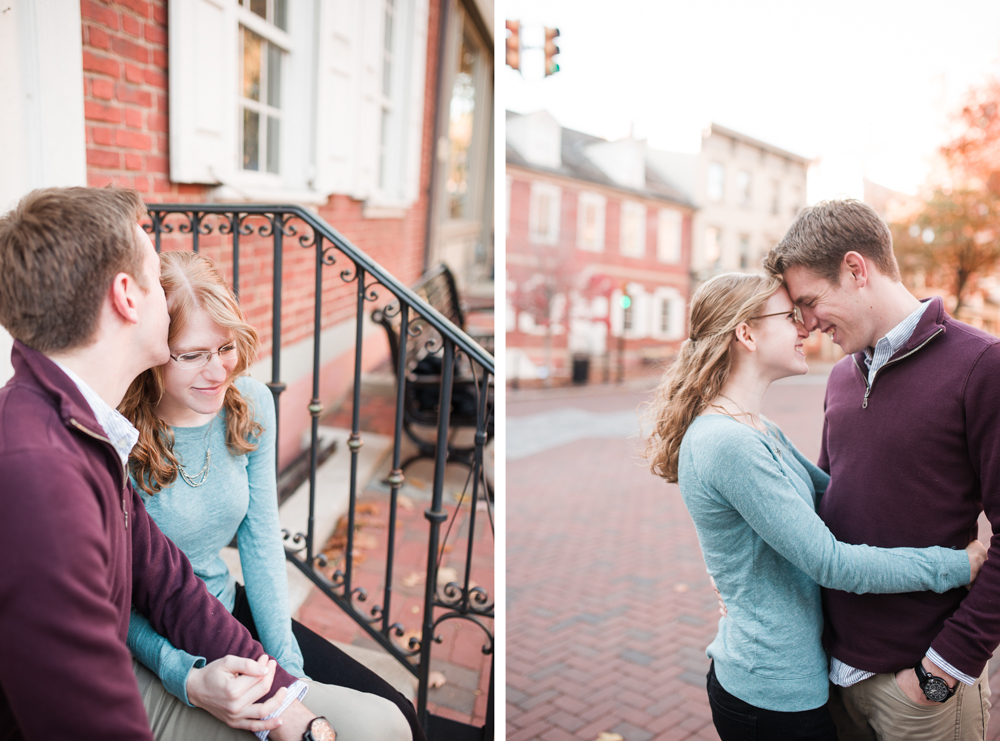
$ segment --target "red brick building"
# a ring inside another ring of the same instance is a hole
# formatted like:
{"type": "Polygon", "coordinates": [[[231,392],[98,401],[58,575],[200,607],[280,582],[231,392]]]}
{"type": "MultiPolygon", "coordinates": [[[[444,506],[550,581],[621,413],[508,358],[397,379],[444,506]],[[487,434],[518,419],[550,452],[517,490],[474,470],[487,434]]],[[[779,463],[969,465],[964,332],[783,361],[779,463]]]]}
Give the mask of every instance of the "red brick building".
{"type": "Polygon", "coordinates": [[[686,316],[690,285],[692,202],[647,160],[645,143],[630,138],[614,143],[562,127],[549,113],[542,111],[529,115],[507,114],[506,168],[507,180],[507,379],[569,378],[572,358],[589,360],[591,379],[614,378],[668,358],[686,335],[686,316]]]}
{"type": "MultiPolygon", "coordinates": [[[[483,283],[492,277],[492,3],[488,0],[118,0],[39,0],[14,4],[0,15],[0,99],[8,115],[0,116],[0,133],[7,153],[0,171],[0,213],[35,187],[116,184],[137,189],[148,202],[296,203],[310,208],[404,283],[413,282],[428,266],[446,260],[465,287],[483,283]]],[[[282,398],[281,457],[285,462],[297,452],[311,394],[312,324],[315,255],[290,238],[284,247],[282,366],[288,389],[282,398]]],[[[342,396],[351,380],[355,291],[331,268],[324,279],[322,396],[327,405],[342,396]]],[[[270,240],[260,239],[241,247],[240,298],[263,339],[262,353],[251,372],[269,381],[272,257],[270,240]]],[[[381,362],[389,350],[377,327],[366,326],[366,366],[381,362]]],[[[232,270],[228,239],[215,234],[203,238],[200,249],[232,270]]],[[[0,383],[9,376],[9,338],[0,330],[0,383]]],[[[166,241],[164,249],[189,248],[190,242],[166,241]]]]}

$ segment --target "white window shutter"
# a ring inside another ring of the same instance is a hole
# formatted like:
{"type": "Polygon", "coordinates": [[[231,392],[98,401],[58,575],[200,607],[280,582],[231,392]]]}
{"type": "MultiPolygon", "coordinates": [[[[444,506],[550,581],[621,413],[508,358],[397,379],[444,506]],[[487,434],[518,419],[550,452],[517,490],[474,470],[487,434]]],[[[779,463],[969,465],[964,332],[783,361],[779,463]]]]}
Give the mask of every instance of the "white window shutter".
{"type": "Polygon", "coordinates": [[[356,183],[359,126],[358,115],[360,67],[359,44],[362,18],[360,0],[324,0],[320,5],[317,89],[317,168],[315,188],[325,194],[354,194],[356,183]]]}
{"type": "Polygon", "coordinates": [[[357,187],[354,196],[360,200],[366,200],[375,194],[378,186],[379,151],[381,128],[381,103],[383,32],[385,9],[384,3],[367,0],[361,6],[362,17],[360,100],[360,107],[358,112],[359,128],[357,132],[358,166],[357,187]]]}
{"type": "Polygon", "coordinates": [[[238,79],[238,23],[233,0],[170,0],[168,11],[169,93],[169,122],[170,176],[173,181],[184,183],[218,183],[227,181],[236,170],[239,154],[237,150],[239,120],[237,103],[238,79]]]}
{"type": "Polygon", "coordinates": [[[408,205],[420,197],[420,181],[424,126],[424,100],[429,14],[429,0],[414,0],[412,28],[410,35],[411,43],[406,61],[410,68],[410,78],[408,84],[407,117],[406,126],[404,179],[404,199],[408,205]]]}

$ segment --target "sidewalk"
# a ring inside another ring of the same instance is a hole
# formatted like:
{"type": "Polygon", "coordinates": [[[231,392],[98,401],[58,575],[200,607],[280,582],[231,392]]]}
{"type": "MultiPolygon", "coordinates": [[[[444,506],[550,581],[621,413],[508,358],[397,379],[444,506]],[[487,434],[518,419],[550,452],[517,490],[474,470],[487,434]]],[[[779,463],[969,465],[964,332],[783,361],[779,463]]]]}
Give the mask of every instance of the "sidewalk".
{"type": "MultiPolygon", "coordinates": [[[[704,688],[708,662],[704,651],[715,635],[719,616],[694,529],[677,489],[652,475],[638,453],[636,408],[651,395],[639,387],[554,396],[509,394],[507,414],[508,447],[507,484],[507,703],[505,711],[508,741],[616,741],[674,741],[717,738],[704,688]]],[[[775,384],[765,400],[764,413],[776,422],[813,461],[819,453],[825,380],[822,367],[811,374],[775,384]]],[[[990,662],[991,685],[1000,697],[1000,654],[990,662]]],[[[986,740],[1000,741],[1000,710],[993,713],[986,740]]]]}
{"type": "MultiPolygon", "coordinates": [[[[383,461],[369,481],[359,481],[353,587],[363,587],[369,597],[355,606],[367,613],[374,605],[383,605],[390,489],[383,481],[390,469],[395,408],[394,382],[376,374],[365,382],[359,415],[362,440],[388,440],[382,453],[383,461]]],[[[429,523],[423,514],[431,504],[432,461],[419,461],[408,468],[398,501],[392,598],[390,621],[403,624],[405,632],[399,643],[404,647],[411,637],[420,636],[427,557],[429,523]]],[[[475,725],[485,723],[491,657],[481,653],[488,636],[478,627],[465,620],[447,620],[437,628],[442,643],[432,646],[432,676],[439,685],[430,690],[428,708],[432,713],[475,725]]],[[[369,636],[356,622],[313,586],[295,616],[302,623],[341,646],[416,701],[416,679],[369,636]]],[[[438,584],[460,580],[464,568],[470,520],[469,494],[459,503],[467,469],[450,465],[445,485],[444,509],[449,516],[440,533],[445,544],[438,584]]],[[[494,597],[493,537],[487,512],[482,504],[476,514],[472,580],[494,597]]],[[[320,424],[340,428],[351,428],[351,397],[343,405],[327,414],[320,424]]],[[[326,465],[350,466],[350,452],[343,445],[326,465]]],[[[343,559],[343,545],[330,556],[343,559]]],[[[327,538],[319,536],[316,547],[322,548],[327,538]]],[[[404,446],[404,460],[411,448],[404,446]]]]}

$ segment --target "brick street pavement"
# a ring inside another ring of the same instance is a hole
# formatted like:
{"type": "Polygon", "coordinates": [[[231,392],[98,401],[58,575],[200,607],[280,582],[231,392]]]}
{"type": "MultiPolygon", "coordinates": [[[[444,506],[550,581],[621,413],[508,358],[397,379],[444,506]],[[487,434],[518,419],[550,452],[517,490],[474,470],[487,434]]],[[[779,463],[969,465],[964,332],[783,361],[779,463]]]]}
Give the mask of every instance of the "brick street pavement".
{"type": "MultiPolygon", "coordinates": [[[[619,734],[627,741],[717,739],[705,693],[706,647],[715,634],[719,617],[694,530],[676,487],[653,476],[638,455],[638,426],[634,409],[649,393],[635,387],[622,390],[559,390],[548,396],[536,392],[508,395],[507,531],[507,740],[595,741],[601,733],[619,734]]],[[[769,393],[763,410],[813,460],[818,456],[825,377],[819,374],[779,382],[769,393]]],[[[987,739],[1000,739],[1000,713],[994,713],[987,739]]],[[[991,683],[1000,688],[1000,661],[991,661],[991,683]]]]}

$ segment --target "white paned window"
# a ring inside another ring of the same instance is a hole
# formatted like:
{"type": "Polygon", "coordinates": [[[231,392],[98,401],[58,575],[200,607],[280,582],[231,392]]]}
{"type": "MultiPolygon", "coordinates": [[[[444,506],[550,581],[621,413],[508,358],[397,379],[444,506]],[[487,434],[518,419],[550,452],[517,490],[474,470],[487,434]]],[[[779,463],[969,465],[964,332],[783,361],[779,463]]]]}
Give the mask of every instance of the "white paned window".
{"type": "Polygon", "coordinates": [[[583,192],[578,197],[577,247],[582,250],[599,252],[604,251],[606,198],[598,194],[583,192]]]}
{"type": "Polygon", "coordinates": [[[656,252],[658,261],[670,264],[678,264],[681,259],[682,225],[682,216],[680,212],[669,209],[661,209],[658,214],[657,243],[656,252]]]}
{"type": "Polygon", "coordinates": [[[556,186],[548,183],[532,182],[529,206],[529,238],[532,242],[544,244],[556,244],[559,238],[561,203],[561,190],[556,186]]]}
{"type": "Polygon", "coordinates": [[[720,163],[713,162],[708,165],[707,174],[706,192],[708,200],[712,202],[722,202],[724,198],[725,174],[725,167],[720,163]]]}
{"type": "MultiPolygon", "coordinates": [[[[282,66],[283,50],[273,39],[275,35],[263,35],[241,25],[240,42],[240,132],[241,170],[279,174],[280,153],[282,66]]],[[[254,8],[262,9],[271,4],[272,17],[269,23],[257,24],[256,28],[267,33],[271,25],[278,28],[273,12],[275,2],[268,3],[263,0],[245,0],[244,4],[250,6],[253,15],[260,15],[254,8]]]]}
{"type": "Polygon", "coordinates": [[[751,175],[749,171],[745,170],[740,170],[737,174],[736,178],[737,198],[741,206],[751,206],[751,175]]]}
{"type": "Polygon", "coordinates": [[[629,201],[622,202],[621,216],[620,255],[631,257],[643,257],[645,253],[646,221],[646,207],[641,204],[629,201]]]}
{"type": "Polygon", "coordinates": [[[721,230],[717,227],[708,227],[705,231],[705,242],[704,255],[706,267],[716,267],[720,264],[722,249],[721,243],[722,239],[721,230]]]}
{"type": "Polygon", "coordinates": [[[741,234],[739,237],[739,265],[740,269],[749,269],[751,261],[750,248],[750,236],[746,234],[741,234]]]}
{"type": "Polygon", "coordinates": [[[214,195],[220,199],[322,203],[333,193],[345,194],[378,206],[403,209],[419,198],[428,27],[429,0],[231,0],[170,0],[168,17],[170,145],[171,179],[177,182],[223,185],[214,195]]]}
{"type": "Polygon", "coordinates": [[[652,304],[654,313],[652,336],[656,339],[670,341],[682,339],[684,334],[685,308],[685,302],[683,296],[674,288],[661,287],[654,291],[652,304]]]}

